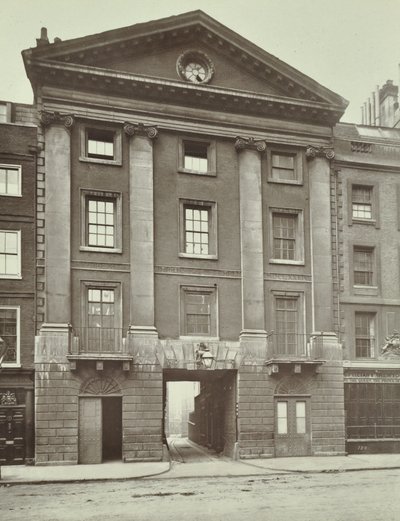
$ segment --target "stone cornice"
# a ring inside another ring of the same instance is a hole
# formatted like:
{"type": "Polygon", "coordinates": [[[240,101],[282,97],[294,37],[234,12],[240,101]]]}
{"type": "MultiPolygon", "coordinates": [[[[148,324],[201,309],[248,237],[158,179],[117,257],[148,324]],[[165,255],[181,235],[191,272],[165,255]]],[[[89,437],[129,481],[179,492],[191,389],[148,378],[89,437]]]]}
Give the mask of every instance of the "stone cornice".
{"type": "Polygon", "coordinates": [[[324,102],[231,89],[205,84],[191,84],[181,81],[151,77],[136,74],[89,66],[46,61],[42,60],[33,63],[30,67],[30,78],[33,84],[51,85],[65,88],[93,91],[109,96],[114,95],[146,100],[159,100],[179,105],[203,107],[209,110],[229,111],[235,113],[257,114],[258,116],[288,119],[292,121],[302,121],[333,126],[341,116],[343,111],[342,107],[324,102]]]}
{"type": "Polygon", "coordinates": [[[244,138],[244,137],[237,136],[234,145],[237,151],[239,151],[245,149],[256,150],[259,152],[264,152],[266,149],[266,142],[263,140],[258,140],[253,137],[244,138]]]}
{"type": "Polygon", "coordinates": [[[54,124],[63,125],[68,129],[72,127],[74,123],[74,119],[72,115],[68,114],[63,114],[56,112],[42,111],[40,114],[40,122],[44,127],[49,126],[54,124]]]}
{"type": "Polygon", "coordinates": [[[323,157],[329,160],[330,160],[334,159],[335,155],[335,150],[331,147],[317,146],[319,147],[312,146],[308,146],[306,152],[306,158],[309,160],[313,159],[317,157],[323,157]]]}
{"type": "Polygon", "coordinates": [[[150,139],[154,139],[158,137],[158,130],[156,126],[147,126],[142,123],[132,123],[126,122],[123,127],[125,134],[131,137],[135,135],[144,136],[150,139]]]}

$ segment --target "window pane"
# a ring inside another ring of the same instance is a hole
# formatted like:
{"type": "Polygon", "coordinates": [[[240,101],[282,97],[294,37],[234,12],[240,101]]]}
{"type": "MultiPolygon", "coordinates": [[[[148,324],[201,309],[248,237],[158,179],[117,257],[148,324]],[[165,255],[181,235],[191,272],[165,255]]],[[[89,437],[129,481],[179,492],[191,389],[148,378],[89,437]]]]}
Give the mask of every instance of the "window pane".
{"type": "Polygon", "coordinates": [[[8,169],[7,172],[7,193],[10,195],[18,195],[19,193],[19,170],[13,169],[8,169]]]}
{"type": "Polygon", "coordinates": [[[272,178],[280,180],[293,180],[297,178],[297,174],[295,168],[295,156],[288,154],[272,154],[272,178]]]}
{"type": "Polygon", "coordinates": [[[6,170],[2,168],[0,168],[0,192],[1,194],[5,194],[7,193],[6,188],[6,170]]]}
{"type": "Polygon", "coordinates": [[[287,421],[287,402],[277,402],[277,430],[278,434],[287,434],[288,430],[287,421]]]}
{"type": "Polygon", "coordinates": [[[303,401],[296,401],[296,432],[299,434],[305,434],[306,432],[306,403],[303,401]]]}
{"type": "Polygon", "coordinates": [[[209,251],[209,211],[211,210],[200,208],[189,208],[185,207],[184,211],[185,217],[185,253],[192,253],[202,255],[208,255],[209,251]]]}

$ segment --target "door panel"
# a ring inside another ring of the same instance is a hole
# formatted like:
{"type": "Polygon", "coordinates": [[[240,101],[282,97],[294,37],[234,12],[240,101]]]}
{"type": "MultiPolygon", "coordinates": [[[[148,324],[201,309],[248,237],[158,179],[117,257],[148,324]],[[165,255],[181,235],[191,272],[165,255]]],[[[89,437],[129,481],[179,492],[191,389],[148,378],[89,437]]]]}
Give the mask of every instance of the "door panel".
{"type": "Polygon", "coordinates": [[[296,397],[275,398],[275,453],[276,457],[305,456],[311,454],[311,433],[310,410],[309,398],[296,397]]]}
{"type": "Polygon", "coordinates": [[[79,462],[85,464],[102,463],[102,411],[101,398],[80,398],[79,405],[79,462]]]}
{"type": "Polygon", "coordinates": [[[0,407],[0,464],[23,464],[25,457],[25,407],[0,407]]]}
{"type": "Polygon", "coordinates": [[[102,428],[103,440],[102,451],[103,461],[108,460],[121,460],[122,456],[122,398],[111,397],[109,398],[102,398],[102,428]]]}

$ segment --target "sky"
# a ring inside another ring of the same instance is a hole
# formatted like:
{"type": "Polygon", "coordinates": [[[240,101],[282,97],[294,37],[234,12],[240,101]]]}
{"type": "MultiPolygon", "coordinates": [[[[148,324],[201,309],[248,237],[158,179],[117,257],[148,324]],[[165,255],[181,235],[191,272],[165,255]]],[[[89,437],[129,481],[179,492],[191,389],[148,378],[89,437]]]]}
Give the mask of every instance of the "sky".
{"type": "Polygon", "coordinates": [[[21,54],[22,50],[35,46],[42,26],[47,27],[50,41],[57,37],[65,40],[200,9],[231,29],[348,100],[350,104],[342,121],[359,123],[361,119],[360,107],[377,85],[382,86],[389,78],[399,85],[400,39],[400,0],[174,0],[14,0],[0,0],[0,55],[1,63],[0,100],[29,103],[33,100],[32,91],[24,70],[21,54]]]}

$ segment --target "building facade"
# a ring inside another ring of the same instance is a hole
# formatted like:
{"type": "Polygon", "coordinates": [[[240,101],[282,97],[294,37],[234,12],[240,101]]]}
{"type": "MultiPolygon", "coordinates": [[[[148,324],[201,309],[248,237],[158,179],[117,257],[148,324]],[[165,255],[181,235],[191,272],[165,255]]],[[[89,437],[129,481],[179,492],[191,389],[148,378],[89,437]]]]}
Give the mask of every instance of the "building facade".
{"type": "MultiPolygon", "coordinates": [[[[73,40],[50,43],[44,29],[35,47],[23,52],[26,70],[34,91],[36,121],[38,125],[36,227],[35,387],[35,464],[98,463],[112,458],[127,461],[160,460],[164,452],[167,382],[196,381],[201,385],[190,420],[189,438],[229,456],[242,458],[342,454],[361,446],[353,428],[360,420],[351,407],[359,401],[361,360],[368,362],[371,374],[387,368],[377,358],[384,329],[373,352],[365,336],[385,305],[394,325],[399,303],[395,286],[378,284],[378,246],[384,236],[389,251],[397,251],[389,224],[376,226],[377,205],[369,218],[366,197],[378,198],[374,185],[383,165],[389,182],[395,182],[397,154],[387,161],[383,142],[376,147],[376,156],[363,153],[368,136],[355,127],[338,124],[348,102],[199,11],[73,40]],[[377,264],[372,276],[349,266],[367,265],[372,258],[377,264]]],[[[386,184],[379,194],[387,193],[393,208],[393,192],[386,184]]],[[[396,374],[396,361],[392,361],[385,378],[396,374]]]]}
{"type": "Polygon", "coordinates": [[[25,105],[0,102],[0,349],[2,353],[0,383],[0,464],[12,464],[30,462],[34,457],[34,376],[35,298],[35,206],[37,130],[34,124],[33,107],[25,105]]]}

